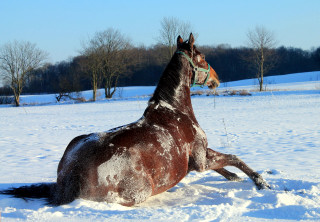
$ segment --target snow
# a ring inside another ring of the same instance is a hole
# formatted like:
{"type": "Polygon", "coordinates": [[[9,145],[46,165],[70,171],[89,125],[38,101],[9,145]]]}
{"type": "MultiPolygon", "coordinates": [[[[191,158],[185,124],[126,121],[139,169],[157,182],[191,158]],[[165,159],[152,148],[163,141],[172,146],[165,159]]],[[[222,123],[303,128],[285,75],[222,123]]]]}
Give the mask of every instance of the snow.
{"type": "MultiPolygon", "coordinates": [[[[264,77],[264,87],[268,90],[301,90],[320,89],[320,83],[319,85],[320,78],[320,74],[319,70],[314,72],[298,73],[285,75],[281,75],[264,77]]],[[[244,89],[251,90],[258,89],[258,79],[248,79],[244,80],[237,81],[224,83],[220,84],[222,88],[229,88],[244,89]]]]}
{"type": "MultiPolygon", "coordinates": [[[[266,77],[274,80],[266,87],[274,90],[261,93],[252,91],[252,96],[192,96],[194,111],[200,125],[207,135],[209,147],[217,151],[236,155],[252,168],[260,173],[273,188],[269,190],[257,190],[252,181],[241,172],[231,167],[227,169],[238,174],[244,181],[231,183],[212,170],[201,173],[192,172],[172,189],[150,198],[145,202],[133,207],[126,207],[115,204],[78,199],[69,204],[57,207],[45,206],[42,200],[23,200],[0,195],[0,209],[2,221],[122,221],[130,220],[141,221],[320,221],[320,117],[320,72],[313,72],[273,77],[266,77]]],[[[116,99],[110,100],[101,99],[94,103],[75,103],[68,101],[56,105],[54,95],[24,96],[21,102],[41,104],[41,106],[33,104],[19,107],[0,106],[0,189],[42,182],[52,182],[56,180],[56,171],[58,163],[68,143],[77,135],[101,132],[136,121],[141,117],[154,87],[129,87],[122,89],[122,96],[117,95],[116,99]]],[[[221,84],[221,91],[228,89],[253,89],[257,86],[250,79],[237,82],[221,84]]],[[[81,95],[90,98],[90,92],[85,92],[81,95]]]]}
{"type": "MultiPolygon", "coordinates": [[[[116,91],[113,97],[113,98],[118,99],[129,99],[131,100],[142,99],[149,96],[154,92],[155,86],[146,86],[142,87],[119,87],[116,91]]],[[[55,96],[59,94],[47,94],[45,95],[21,95],[20,100],[21,104],[35,105],[39,105],[43,104],[48,105],[48,104],[57,103],[56,100],[55,96]]],[[[89,91],[85,91],[80,93],[74,93],[73,92],[72,97],[82,97],[88,100],[92,99],[92,90],[89,91]]],[[[97,100],[103,100],[104,96],[104,90],[98,90],[97,93],[97,100]]],[[[66,101],[63,99],[62,103],[76,103],[73,101],[74,102],[68,100],[66,101]]]]}

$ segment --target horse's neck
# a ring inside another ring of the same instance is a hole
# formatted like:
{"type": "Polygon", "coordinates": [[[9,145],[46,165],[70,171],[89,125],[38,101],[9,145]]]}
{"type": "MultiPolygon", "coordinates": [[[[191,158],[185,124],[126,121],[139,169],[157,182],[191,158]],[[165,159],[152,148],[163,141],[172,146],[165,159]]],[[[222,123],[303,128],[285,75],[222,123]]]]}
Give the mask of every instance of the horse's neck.
{"type": "Polygon", "coordinates": [[[190,68],[188,64],[182,62],[179,58],[177,54],[175,54],[167,66],[160,79],[157,87],[152,98],[151,98],[149,102],[149,106],[152,105],[160,105],[167,104],[175,109],[180,111],[188,115],[196,121],[194,115],[191,101],[190,92],[190,81],[189,74],[190,68]]]}

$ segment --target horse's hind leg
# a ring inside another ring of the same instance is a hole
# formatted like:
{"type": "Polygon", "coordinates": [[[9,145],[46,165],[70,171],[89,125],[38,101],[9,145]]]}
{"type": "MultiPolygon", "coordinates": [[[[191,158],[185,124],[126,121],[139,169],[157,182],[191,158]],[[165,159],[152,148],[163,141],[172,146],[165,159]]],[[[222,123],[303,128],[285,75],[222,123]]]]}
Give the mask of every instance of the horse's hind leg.
{"type": "Polygon", "coordinates": [[[242,181],[242,179],[241,178],[237,176],[237,174],[231,172],[223,168],[219,168],[221,169],[215,169],[215,171],[224,177],[228,180],[233,181],[242,181]]]}
{"type": "Polygon", "coordinates": [[[232,166],[236,167],[245,173],[248,177],[252,179],[252,180],[258,188],[259,189],[263,189],[270,188],[270,187],[262,177],[261,175],[254,171],[235,155],[225,154],[214,151],[210,149],[207,149],[207,154],[206,159],[207,157],[206,169],[209,170],[209,169],[214,170],[223,175],[223,176],[226,175],[227,177],[231,175],[229,171],[223,169],[223,167],[228,166],[232,166]]]}

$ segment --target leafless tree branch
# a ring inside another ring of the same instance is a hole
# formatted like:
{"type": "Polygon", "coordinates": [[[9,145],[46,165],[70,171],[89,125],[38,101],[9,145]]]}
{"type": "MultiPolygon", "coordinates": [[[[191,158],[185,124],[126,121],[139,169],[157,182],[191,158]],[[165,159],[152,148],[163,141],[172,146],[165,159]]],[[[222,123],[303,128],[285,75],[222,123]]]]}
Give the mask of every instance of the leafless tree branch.
{"type": "Polygon", "coordinates": [[[0,67],[1,73],[5,81],[9,82],[14,94],[16,107],[20,105],[20,96],[22,92],[25,82],[29,73],[33,70],[41,66],[43,61],[47,58],[47,53],[37,48],[36,45],[29,42],[22,42],[14,41],[3,45],[0,49],[0,67]]]}
{"type": "MultiPolygon", "coordinates": [[[[168,48],[168,57],[171,58],[175,50],[176,44],[176,40],[179,35],[184,39],[188,39],[189,36],[193,29],[190,23],[182,21],[174,17],[164,17],[162,21],[161,22],[161,28],[159,32],[159,43],[167,46],[168,48]]],[[[197,35],[194,31],[193,34],[196,38],[198,36],[197,35]]]]}
{"type": "Polygon", "coordinates": [[[255,67],[256,76],[259,82],[259,88],[261,92],[263,89],[263,80],[264,74],[274,66],[274,60],[273,56],[275,55],[274,50],[274,48],[276,44],[275,38],[272,32],[268,31],[267,29],[262,26],[258,26],[254,29],[248,31],[247,35],[248,41],[248,45],[253,49],[251,57],[247,59],[250,60],[253,65],[254,69],[255,67]]]}
{"type": "Polygon", "coordinates": [[[106,98],[111,98],[115,92],[117,85],[119,76],[124,73],[126,68],[130,63],[128,59],[132,47],[130,43],[130,40],[123,35],[117,30],[110,28],[104,31],[98,32],[84,45],[82,53],[88,58],[88,65],[90,68],[90,74],[93,87],[93,100],[97,99],[96,98],[96,91],[103,79],[105,87],[105,94],[106,98]]]}

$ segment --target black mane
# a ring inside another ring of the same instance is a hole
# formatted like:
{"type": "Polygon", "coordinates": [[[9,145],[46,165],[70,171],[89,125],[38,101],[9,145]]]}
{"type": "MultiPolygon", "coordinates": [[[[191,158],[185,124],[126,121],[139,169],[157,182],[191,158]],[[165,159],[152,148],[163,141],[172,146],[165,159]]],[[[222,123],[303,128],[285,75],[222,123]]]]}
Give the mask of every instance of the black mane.
{"type": "Polygon", "coordinates": [[[149,101],[149,103],[153,102],[158,103],[162,100],[172,105],[175,100],[175,89],[177,88],[180,83],[182,79],[181,73],[183,65],[177,53],[175,53],[171,59],[171,60],[165,69],[160,79],[155,91],[153,95],[149,101]]]}

